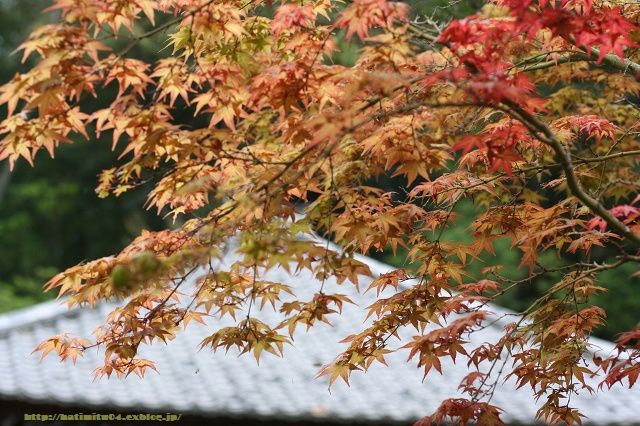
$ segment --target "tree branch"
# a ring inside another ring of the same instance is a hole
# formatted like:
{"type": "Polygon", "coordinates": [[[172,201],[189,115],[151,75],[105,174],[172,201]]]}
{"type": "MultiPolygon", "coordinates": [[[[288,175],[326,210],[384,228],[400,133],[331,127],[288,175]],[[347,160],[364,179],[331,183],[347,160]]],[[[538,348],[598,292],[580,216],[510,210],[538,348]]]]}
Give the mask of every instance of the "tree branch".
{"type": "Polygon", "coordinates": [[[524,110],[518,105],[511,101],[504,101],[504,104],[508,106],[510,110],[509,113],[515,117],[527,127],[533,136],[549,146],[553,149],[566,177],[568,186],[572,194],[594,213],[602,218],[610,227],[629,240],[633,242],[635,246],[640,246],[640,236],[629,229],[625,224],[621,222],[604,206],[597,200],[593,198],[585,191],[575,173],[573,167],[573,162],[570,154],[564,147],[547,125],[531,114],[524,110]]]}

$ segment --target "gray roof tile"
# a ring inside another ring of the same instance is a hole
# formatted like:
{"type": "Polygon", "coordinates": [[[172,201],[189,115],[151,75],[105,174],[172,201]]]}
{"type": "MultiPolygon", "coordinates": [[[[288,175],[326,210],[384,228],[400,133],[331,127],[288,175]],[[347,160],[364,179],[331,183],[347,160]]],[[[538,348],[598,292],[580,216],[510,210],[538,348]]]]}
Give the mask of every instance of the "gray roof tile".
{"type": "MultiPolygon", "coordinates": [[[[414,363],[406,363],[406,351],[388,356],[389,367],[375,365],[366,373],[353,373],[350,388],[339,382],[328,392],[326,380],[314,378],[320,365],[331,361],[345,346],[338,342],[347,335],[362,328],[364,317],[362,307],[345,306],[343,316],[334,320],[335,328],[323,325],[297,335],[293,347],[286,347],[284,359],[264,354],[258,367],[251,355],[238,357],[231,351],[214,353],[206,349],[199,352],[198,344],[213,328],[195,324],[166,345],[161,343],[141,348],[140,355],[156,360],[160,374],[150,372],[144,380],[131,376],[123,380],[112,379],[93,382],[92,371],[100,361],[100,354],[93,349],[75,365],[68,363],[60,363],[54,355],[39,363],[40,354],[31,354],[35,346],[46,338],[65,331],[88,337],[114,305],[104,303],[93,309],[76,309],[69,311],[58,302],[48,302],[31,308],[0,316],[0,398],[15,399],[27,398],[45,403],[66,402],[108,408],[158,409],[199,413],[215,416],[235,414],[287,418],[329,418],[410,421],[432,412],[444,398],[460,396],[457,385],[468,371],[464,362],[443,361],[444,377],[432,372],[424,382],[414,363]]],[[[584,393],[572,397],[573,404],[584,412],[592,424],[640,424],[636,413],[640,403],[640,389],[615,388],[610,391],[591,395],[584,393]]],[[[526,389],[517,390],[508,382],[496,390],[493,401],[506,410],[503,417],[507,423],[532,423],[538,405],[526,389]]],[[[286,282],[296,288],[299,298],[309,297],[318,287],[310,274],[304,273],[294,278],[281,271],[275,270],[268,273],[268,279],[286,282]]],[[[502,331],[499,323],[471,336],[471,344],[476,346],[486,341],[495,341],[502,331]]],[[[349,285],[337,287],[334,280],[327,280],[325,288],[333,287],[338,292],[347,293],[363,307],[372,300],[373,294],[358,295],[349,285]]],[[[362,258],[376,274],[386,272],[391,268],[370,259],[362,258]]],[[[259,314],[273,324],[279,317],[269,307],[259,314]]],[[[612,343],[593,339],[606,352],[613,350],[612,343]]],[[[214,326],[232,324],[231,319],[226,318],[214,326]]],[[[505,313],[504,309],[492,305],[492,312],[505,313]]],[[[409,338],[413,333],[408,331],[402,335],[409,338]]]]}

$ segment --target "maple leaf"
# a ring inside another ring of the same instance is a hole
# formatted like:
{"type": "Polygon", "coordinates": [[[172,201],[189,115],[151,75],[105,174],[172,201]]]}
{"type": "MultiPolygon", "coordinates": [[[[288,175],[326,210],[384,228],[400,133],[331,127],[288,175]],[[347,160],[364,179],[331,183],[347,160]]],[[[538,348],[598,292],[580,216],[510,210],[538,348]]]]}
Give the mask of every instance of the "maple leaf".
{"type": "Polygon", "coordinates": [[[315,13],[312,5],[309,4],[302,6],[295,4],[290,3],[282,5],[277,9],[273,20],[271,24],[273,30],[276,35],[280,35],[281,32],[285,30],[291,30],[297,27],[304,29],[305,28],[310,28],[315,18],[315,13]]]}
{"type": "Polygon", "coordinates": [[[400,2],[384,0],[355,0],[345,9],[336,23],[337,27],[346,28],[346,36],[348,40],[356,33],[362,41],[368,36],[369,30],[377,26],[392,26],[395,20],[399,20],[403,21],[407,19],[408,6],[400,2]]]}

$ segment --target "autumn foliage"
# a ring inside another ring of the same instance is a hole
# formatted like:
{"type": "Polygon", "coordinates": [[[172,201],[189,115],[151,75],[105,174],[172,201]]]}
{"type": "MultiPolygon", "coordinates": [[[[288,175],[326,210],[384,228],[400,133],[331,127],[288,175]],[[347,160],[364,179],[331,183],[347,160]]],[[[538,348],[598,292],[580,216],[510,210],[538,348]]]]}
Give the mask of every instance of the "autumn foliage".
{"type": "Polygon", "coordinates": [[[79,264],[54,277],[48,284],[72,305],[94,305],[109,298],[123,301],[90,341],[63,335],[44,341],[38,349],[74,360],[93,345],[105,348],[105,357],[95,376],[143,374],[154,362],[136,357],[139,345],[168,340],[191,322],[229,315],[237,320],[237,326],[212,330],[202,346],[251,353],[258,359],[266,351],[280,356],[295,335],[323,321],[340,321],[340,308],[351,300],[319,286],[312,300],[282,300],[296,289],[260,278],[266,269],[311,270],[322,284],[330,277],[350,287],[371,271],[352,254],[404,249],[413,268],[375,277],[369,290],[379,298],[367,309],[372,321],[346,340],[346,350],[320,372],[332,383],[384,360],[389,351],[402,350],[426,375],[443,373],[440,360],[448,356],[477,368],[460,385],[469,398],[447,400],[419,425],[454,420],[460,423],[500,424],[501,407],[491,405],[493,366],[511,358],[502,376],[513,378],[543,403],[537,415],[546,422],[580,423],[581,414],[570,406],[570,394],[635,384],[640,373],[640,330],[621,334],[617,354],[592,360],[588,336],[605,321],[605,311],[588,303],[593,295],[606,291],[607,282],[597,282],[600,272],[640,261],[640,145],[638,141],[640,89],[640,6],[632,2],[577,0],[499,0],[487,3],[478,14],[444,25],[414,17],[405,3],[382,0],[272,2],[256,0],[54,0],[60,21],[38,28],[20,48],[25,58],[39,56],[38,64],[0,87],[0,102],[7,114],[0,124],[0,160],[33,162],[43,148],[53,157],[58,145],[108,135],[121,161],[100,174],[96,192],[103,198],[152,182],[146,206],[175,219],[175,227],[159,232],[144,232],[119,254],[79,264]],[[466,347],[466,337],[493,320],[485,305],[497,296],[549,273],[562,273],[553,287],[508,324],[501,339],[476,348],[466,347]],[[481,281],[470,280],[464,269],[494,251],[494,242],[508,237],[530,276],[517,282],[502,274],[500,266],[485,267],[481,281]],[[442,231],[454,222],[458,203],[470,199],[478,209],[470,230],[473,243],[447,241],[442,231]],[[338,36],[361,45],[358,61],[352,68],[332,63],[338,36]],[[160,59],[150,64],[132,55],[134,45],[152,37],[165,40],[160,59]],[[383,192],[375,182],[384,175],[402,178],[404,193],[383,192]],[[264,324],[253,314],[264,307],[282,313],[280,324],[264,324]],[[226,268],[213,267],[229,245],[241,259],[226,268]],[[541,257],[549,252],[572,260],[557,269],[547,267],[541,257]],[[342,252],[299,234],[314,232],[340,245],[342,252]],[[88,110],[86,98],[112,96],[104,108],[88,110]],[[409,341],[396,340],[399,328],[412,328],[416,337],[409,341]],[[600,374],[601,389],[592,389],[584,378],[600,374]],[[191,122],[175,118],[186,110],[195,117],[191,122]],[[598,260],[596,249],[610,253],[607,263],[598,260]]]}

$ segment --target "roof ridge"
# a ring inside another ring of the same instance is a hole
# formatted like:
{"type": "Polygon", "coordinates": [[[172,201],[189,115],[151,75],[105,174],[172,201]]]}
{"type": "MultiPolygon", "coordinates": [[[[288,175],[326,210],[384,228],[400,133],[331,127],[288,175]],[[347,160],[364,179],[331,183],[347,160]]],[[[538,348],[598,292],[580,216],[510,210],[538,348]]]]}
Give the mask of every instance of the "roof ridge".
{"type": "MultiPolygon", "coordinates": [[[[6,313],[0,315],[0,336],[12,330],[32,325],[38,322],[49,320],[81,310],[86,307],[75,306],[70,308],[63,303],[69,298],[64,297],[6,313]]],[[[373,258],[357,253],[353,253],[355,259],[366,264],[371,270],[373,280],[377,274],[385,274],[398,268],[373,258]]],[[[509,323],[508,315],[517,313],[514,311],[491,302],[484,306],[497,317],[490,326],[499,327],[509,323]]],[[[589,351],[593,353],[601,351],[612,353],[615,349],[615,343],[595,337],[589,335],[589,343],[593,346],[589,351]]],[[[299,233],[297,237],[327,245],[330,249],[342,252],[344,248],[313,233],[299,233]]],[[[96,309],[109,301],[102,301],[91,309],[96,309]]]]}
{"type": "Polygon", "coordinates": [[[50,320],[60,316],[65,315],[80,309],[78,306],[70,308],[64,304],[67,298],[62,298],[44,302],[31,306],[8,312],[0,315],[0,335],[15,329],[25,327],[41,321],[50,320]]]}
{"type": "MultiPolygon", "coordinates": [[[[504,307],[493,302],[489,302],[484,305],[496,318],[491,324],[493,326],[504,326],[510,322],[508,318],[509,314],[518,314],[514,310],[504,307]]],[[[615,343],[610,341],[593,336],[588,336],[589,347],[587,351],[593,354],[600,352],[609,353],[613,353],[616,347],[615,343]]],[[[358,260],[368,265],[372,270],[372,272],[385,273],[398,268],[367,256],[355,253],[354,257],[358,260]],[[378,270],[373,271],[372,265],[378,270]]],[[[340,247],[332,243],[330,244],[340,250],[340,247]]],[[[323,240],[322,238],[316,237],[316,239],[323,240]]],[[[373,276],[374,280],[377,277],[373,276]]]]}

